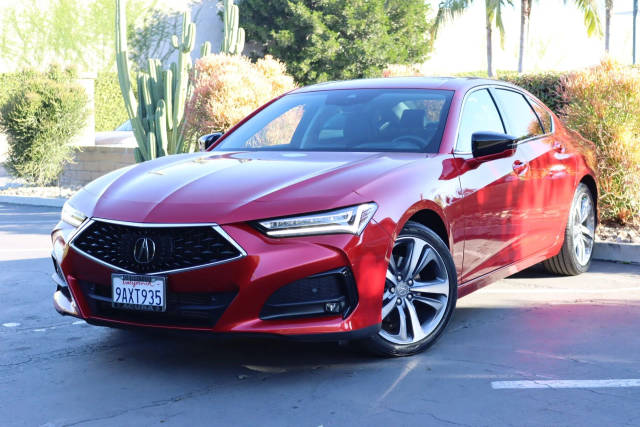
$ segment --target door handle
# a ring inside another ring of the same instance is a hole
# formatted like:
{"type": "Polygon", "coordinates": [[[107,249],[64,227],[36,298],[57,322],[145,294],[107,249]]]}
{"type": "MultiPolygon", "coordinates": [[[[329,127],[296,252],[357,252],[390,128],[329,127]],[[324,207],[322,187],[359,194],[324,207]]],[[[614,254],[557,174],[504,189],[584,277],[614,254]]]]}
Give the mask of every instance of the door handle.
{"type": "Polygon", "coordinates": [[[555,152],[560,153],[564,153],[565,151],[565,145],[558,141],[554,141],[552,147],[555,152]]]}
{"type": "Polygon", "coordinates": [[[528,168],[528,164],[523,162],[519,160],[517,160],[513,163],[513,167],[512,165],[514,171],[517,175],[521,175],[526,172],[528,168]]]}

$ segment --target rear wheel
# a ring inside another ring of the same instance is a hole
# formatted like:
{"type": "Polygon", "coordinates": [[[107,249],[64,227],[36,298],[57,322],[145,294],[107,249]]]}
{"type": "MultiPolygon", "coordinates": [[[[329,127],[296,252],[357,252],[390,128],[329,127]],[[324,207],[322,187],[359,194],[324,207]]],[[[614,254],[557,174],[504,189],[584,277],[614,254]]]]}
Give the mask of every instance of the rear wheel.
{"type": "Polygon", "coordinates": [[[593,249],[595,237],[596,214],[594,201],[590,190],[584,183],[580,183],[575,193],[565,232],[564,242],[559,254],[545,261],[543,265],[549,272],[560,275],[577,275],[587,271],[591,263],[593,249]]]}
{"type": "Polygon", "coordinates": [[[365,344],[370,351],[386,356],[407,356],[423,351],[435,342],[448,323],[454,310],[457,296],[457,276],[449,249],[436,233],[420,224],[409,221],[395,241],[387,272],[385,287],[382,298],[381,329],[378,334],[368,339],[365,344]]]}

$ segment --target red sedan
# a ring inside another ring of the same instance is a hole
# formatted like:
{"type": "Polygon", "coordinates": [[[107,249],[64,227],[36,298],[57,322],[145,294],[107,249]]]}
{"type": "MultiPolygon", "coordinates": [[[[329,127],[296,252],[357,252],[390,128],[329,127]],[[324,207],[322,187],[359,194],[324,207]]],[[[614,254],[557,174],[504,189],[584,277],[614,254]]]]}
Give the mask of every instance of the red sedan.
{"type": "Polygon", "coordinates": [[[540,262],[552,273],[574,275],[589,269],[597,220],[594,145],[566,128],[553,113],[531,94],[510,84],[491,80],[455,78],[401,78],[335,82],[298,89],[268,103],[224,135],[213,134],[206,137],[207,151],[166,157],[109,173],[86,186],[64,206],[61,220],[52,233],[56,310],[94,324],[208,331],[214,333],[251,333],[331,340],[358,340],[378,354],[401,356],[422,351],[435,341],[449,322],[457,299],[492,282],[540,262]]]}

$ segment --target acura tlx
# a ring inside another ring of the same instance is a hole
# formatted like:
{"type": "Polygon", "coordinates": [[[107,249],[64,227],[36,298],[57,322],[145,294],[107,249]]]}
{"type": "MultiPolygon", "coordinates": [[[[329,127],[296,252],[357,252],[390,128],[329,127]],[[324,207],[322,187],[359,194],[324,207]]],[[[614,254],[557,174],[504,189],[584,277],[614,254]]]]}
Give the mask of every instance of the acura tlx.
{"type": "Polygon", "coordinates": [[[261,334],[324,340],[354,340],[379,355],[402,356],[420,352],[435,342],[451,318],[457,299],[494,281],[541,262],[554,274],[576,275],[589,269],[597,220],[597,190],[593,144],[569,129],[538,99],[518,87],[500,81],[462,78],[395,78],[333,82],[297,89],[264,105],[226,133],[202,136],[205,151],[164,157],[114,171],[88,184],[64,205],[61,220],[52,232],[55,291],[54,304],[58,311],[102,326],[162,328],[236,334],[261,334]]]}

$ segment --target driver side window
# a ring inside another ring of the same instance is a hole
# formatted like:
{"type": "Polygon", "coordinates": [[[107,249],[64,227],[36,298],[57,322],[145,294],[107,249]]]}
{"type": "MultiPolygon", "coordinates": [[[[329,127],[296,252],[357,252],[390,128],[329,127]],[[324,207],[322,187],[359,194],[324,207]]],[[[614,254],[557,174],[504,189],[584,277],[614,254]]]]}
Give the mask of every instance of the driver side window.
{"type": "Polygon", "coordinates": [[[472,133],[486,131],[501,133],[505,133],[505,129],[495,104],[487,89],[482,89],[474,92],[467,97],[463,108],[456,145],[456,152],[467,153],[471,153],[472,149],[471,144],[472,133]]]}

